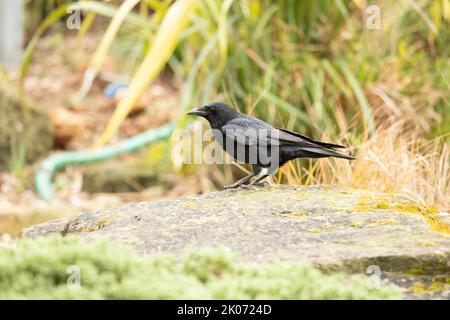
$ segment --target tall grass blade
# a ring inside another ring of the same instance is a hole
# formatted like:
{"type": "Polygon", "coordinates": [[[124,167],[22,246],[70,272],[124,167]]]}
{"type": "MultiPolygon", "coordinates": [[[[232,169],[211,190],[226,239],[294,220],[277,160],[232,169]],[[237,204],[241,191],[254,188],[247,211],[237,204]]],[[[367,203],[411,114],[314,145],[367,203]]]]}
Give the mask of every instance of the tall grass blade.
{"type": "Polygon", "coordinates": [[[120,101],[105,130],[100,138],[94,146],[99,147],[108,142],[131,110],[142,93],[160,72],[170,58],[178,42],[181,33],[190,19],[196,4],[196,0],[178,0],[171,6],[163,20],[161,25],[157,32],[151,49],[142,62],[132,79],[126,94],[124,98],[120,101]]]}
{"type": "Polygon", "coordinates": [[[305,124],[309,126],[311,126],[317,129],[317,126],[313,123],[312,123],[307,114],[294,106],[287,101],[269,92],[265,92],[262,90],[260,90],[260,94],[261,93],[263,98],[268,101],[276,105],[287,112],[291,114],[295,117],[297,118],[305,124]]]}
{"type": "Polygon", "coordinates": [[[227,57],[228,40],[227,27],[227,15],[230,8],[234,0],[225,0],[221,7],[219,21],[218,25],[219,35],[219,41],[220,57],[219,68],[218,66],[219,71],[224,68],[227,57]]]}
{"type": "Polygon", "coordinates": [[[90,63],[85,73],[82,84],[78,92],[75,97],[75,100],[79,101],[85,98],[91,87],[93,82],[99,71],[102,65],[106,55],[113,42],[120,27],[128,14],[141,0],[126,0],[122,4],[108,27],[108,28],[99,45],[96,50],[90,63]]]}
{"type": "MultiPolygon", "coordinates": [[[[95,1],[81,1],[72,3],[70,5],[64,4],[53,11],[47,16],[39,26],[26,47],[24,51],[21,68],[20,69],[20,79],[22,83],[28,72],[28,68],[35,48],[39,40],[46,30],[64,17],[67,13],[69,6],[75,6],[81,10],[89,12],[93,12],[99,15],[110,17],[114,17],[118,9],[113,5],[95,1]]],[[[147,20],[140,17],[139,15],[129,12],[125,19],[129,23],[144,28],[148,28],[152,26],[147,20]]]]}
{"type": "Polygon", "coordinates": [[[375,122],[371,109],[363,90],[361,86],[358,81],[349,68],[346,62],[340,60],[338,64],[346,79],[350,87],[353,91],[359,104],[366,126],[370,133],[374,134],[376,129],[375,122]]]}
{"type": "Polygon", "coordinates": [[[80,29],[77,36],[78,36],[78,39],[80,39],[85,35],[92,25],[97,15],[95,12],[89,12],[85,18],[84,18],[80,29]]]}
{"type": "Polygon", "coordinates": [[[31,61],[32,54],[39,40],[44,32],[52,25],[66,15],[69,5],[63,5],[55,10],[47,16],[38,28],[29,42],[24,51],[20,71],[20,80],[22,84],[28,72],[29,65],[31,61]]]}

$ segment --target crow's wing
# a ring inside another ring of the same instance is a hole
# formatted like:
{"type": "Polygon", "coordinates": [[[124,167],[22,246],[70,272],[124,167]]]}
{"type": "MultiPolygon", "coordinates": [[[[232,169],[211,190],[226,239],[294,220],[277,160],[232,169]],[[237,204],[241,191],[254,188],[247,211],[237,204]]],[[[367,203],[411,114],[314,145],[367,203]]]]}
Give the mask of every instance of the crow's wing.
{"type": "Polygon", "coordinates": [[[241,117],[232,120],[222,127],[222,132],[228,141],[236,141],[238,144],[247,146],[268,145],[291,146],[307,153],[311,157],[336,157],[353,160],[354,157],[334,151],[333,148],[342,148],[343,146],[315,141],[311,139],[289,131],[275,128],[266,123],[261,120],[251,117],[241,117]]]}
{"type": "Polygon", "coordinates": [[[320,146],[298,135],[294,135],[288,132],[273,127],[261,120],[253,117],[240,117],[232,120],[222,127],[222,132],[226,138],[234,140],[241,144],[248,145],[266,144],[269,145],[287,145],[285,144],[295,145],[301,147],[316,147],[320,146]]]}
{"type": "Polygon", "coordinates": [[[332,149],[343,148],[347,148],[344,146],[335,144],[316,141],[306,136],[299,134],[295,132],[289,131],[285,129],[281,129],[279,128],[277,129],[287,134],[295,136],[310,142],[323,147],[326,148],[332,149]]]}

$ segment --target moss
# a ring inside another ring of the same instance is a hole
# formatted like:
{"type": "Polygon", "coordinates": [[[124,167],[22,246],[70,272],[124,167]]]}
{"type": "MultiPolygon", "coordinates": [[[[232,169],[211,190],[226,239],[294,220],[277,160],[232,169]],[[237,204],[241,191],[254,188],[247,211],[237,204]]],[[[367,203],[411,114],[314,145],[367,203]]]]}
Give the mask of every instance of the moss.
{"type": "MultiPolygon", "coordinates": [[[[90,223],[83,225],[79,231],[80,232],[93,232],[102,229],[106,227],[114,221],[115,221],[120,218],[116,215],[102,215],[94,222],[88,222],[90,223]]],[[[63,231],[61,235],[65,235],[71,231],[70,229],[70,225],[69,223],[63,231]]]]}
{"type": "Polygon", "coordinates": [[[354,209],[356,212],[363,212],[379,210],[389,210],[395,212],[414,214],[418,215],[425,219],[425,220],[433,231],[435,231],[450,234],[450,225],[446,224],[437,214],[437,210],[434,206],[430,206],[417,203],[401,195],[387,195],[383,196],[364,196],[360,197],[354,209]]]}
{"type": "Polygon", "coordinates": [[[441,292],[450,290],[450,278],[447,277],[447,278],[440,279],[442,278],[434,278],[432,282],[428,288],[428,290],[430,293],[441,292]]]}
{"type": "Polygon", "coordinates": [[[187,200],[182,202],[181,203],[181,204],[190,208],[196,208],[198,207],[198,203],[196,201],[192,200],[187,200]]]}
{"type": "Polygon", "coordinates": [[[418,276],[426,274],[425,270],[422,268],[412,268],[407,271],[407,275],[408,274],[415,276],[418,276]]]}
{"type": "Polygon", "coordinates": [[[416,282],[408,289],[411,291],[419,295],[424,295],[422,294],[426,293],[426,287],[424,283],[420,282],[416,282]]]}
{"type": "Polygon", "coordinates": [[[422,282],[419,281],[414,283],[409,289],[411,291],[417,294],[422,295],[431,295],[440,292],[442,292],[450,290],[450,279],[447,277],[435,277],[437,278],[433,278],[430,284],[426,284],[422,282]]]}
{"type": "Polygon", "coordinates": [[[386,203],[379,202],[381,203],[378,203],[376,208],[379,209],[388,209],[389,207],[390,206],[386,203]]]}
{"type": "Polygon", "coordinates": [[[190,299],[376,299],[401,298],[402,290],[392,285],[374,289],[363,276],[350,277],[339,274],[326,275],[309,265],[289,263],[262,264],[249,264],[239,262],[234,254],[226,250],[209,250],[191,253],[180,259],[170,255],[137,256],[133,250],[103,241],[84,242],[71,236],[63,238],[26,239],[19,242],[17,247],[0,247],[0,298],[5,299],[190,299]],[[78,278],[80,286],[73,286],[78,278]]]}

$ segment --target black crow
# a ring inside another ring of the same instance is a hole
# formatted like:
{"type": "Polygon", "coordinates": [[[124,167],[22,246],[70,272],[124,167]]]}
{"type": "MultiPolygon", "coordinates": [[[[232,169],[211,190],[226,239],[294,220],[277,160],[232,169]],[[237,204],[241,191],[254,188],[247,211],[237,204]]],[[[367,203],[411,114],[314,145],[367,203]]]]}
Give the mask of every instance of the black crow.
{"type": "Polygon", "coordinates": [[[242,185],[253,177],[258,176],[252,184],[256,184],[275,172],[280,167],[288,161],[298,158],[313,158],[336,157],[351,160],[356,158],[333,150],[346,147],[340,145],[316,141],[310,138],[288,130],[275,128],[269,124],[259,119],[239,112],[222,102],[215,102],[190,110],[187,114],[203,117],[209,122],[214,134],[215,139],[227,153],[235,159],[252,165],[253,172],[235,183],[224,188],[234,188],[242,185]]]}

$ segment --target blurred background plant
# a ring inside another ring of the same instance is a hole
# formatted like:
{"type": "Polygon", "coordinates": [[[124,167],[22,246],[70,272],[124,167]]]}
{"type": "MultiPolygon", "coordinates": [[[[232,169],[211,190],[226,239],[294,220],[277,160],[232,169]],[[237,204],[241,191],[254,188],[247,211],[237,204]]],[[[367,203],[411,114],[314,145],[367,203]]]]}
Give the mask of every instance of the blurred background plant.
{"type": "Polygon", "coordinates": [[[224,249],[206,249],[196,252],[189,252],[180,257],[168,254],[155,254],[148,257],[139,256],[133,249],[97,239],[88,243],[72,236],[61,238],[22,239],[15,247],[0,247],[0,298],[5,299],[322,299],[368,299],[400,299],[405,291],[393,284],[372,285],[369,279],[362,276],[347,276],[341,273],[325,274],[312,266],[307,264],[284,263],[268,264],[252,264],[243,262],[231,251],[224,249]],[[38,267],[46,260],[45,268],[38,267]]]}
{"type": "MultiPolygon", "coordinates": [[[[60,102],[63,111],[52,108],[51,117],[54,127],[75,128],[59,149],[77,149],[104,145],[174,120],[179,127],[191,127],[184,115],[185,110],[212,100],[224,100],[246,113],[255,115],[276,125],[321,139],[350,145],[357,159],[351,163],[339,160],[299,160],[285,166],[271,182],[297,184],[333,183],[386,192],[406,192],[441,210],[450,210],[450,102],[450,0],[354,1],[310,0],[253,0],[231,1],[192,0],[62,1],[36,0],[27,2],[30,33],[20,77],[25,91],[29,92],[31,78],[36,75],[36,65],[49,60],[39,52],[63,52],[64,60],[61,64],[69,62],[73,79],[60,102]],[[64,26],[69,6],[75,5],[83,13],[79,30],[70,31],[64,26]],[[109,104],[96,100],[110,83],[127,85],[127,89],[119,92],[109,104]],[[381,15],[379,28],[370,25],[371,5],[377,6],[381,15]],[[49,41],[62,35],[58,45],[48,45],[49,41]]],[[[230,166],[193,166],[167,162],[177,142],[172,139],[141,152],[131,166],[135,170],[155,173],[150,179],[130,179],[134,190],[142,191],[156,185],[163,190],[177,190],[173,195],[210,191],[236,179],[246,168],[234,169],[230,166]]],[[[84,181],[88,181],[91,170],[97,183],[98,169],[83,167],[84,181]]],[[[45,100],[49,92],[39,86],[35,98],[45,100]]],[[[111,169],[102,175],[120,171],[111,163],[111,169]]],[[[168,192],[158,191],[158,196],[168,196],[168,192]]],[[[125,161],[120,160],[119,167],[123,170],[125,161]]]]}

